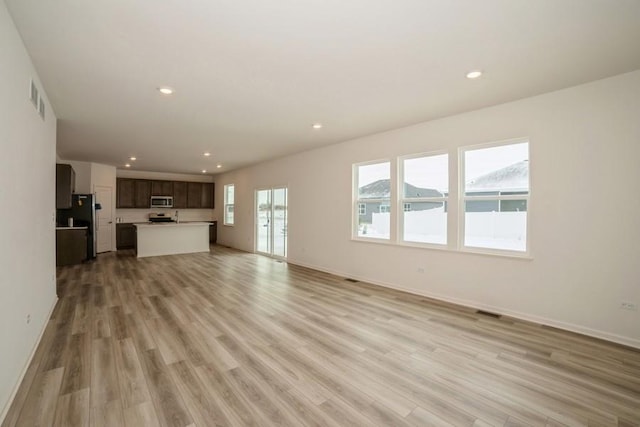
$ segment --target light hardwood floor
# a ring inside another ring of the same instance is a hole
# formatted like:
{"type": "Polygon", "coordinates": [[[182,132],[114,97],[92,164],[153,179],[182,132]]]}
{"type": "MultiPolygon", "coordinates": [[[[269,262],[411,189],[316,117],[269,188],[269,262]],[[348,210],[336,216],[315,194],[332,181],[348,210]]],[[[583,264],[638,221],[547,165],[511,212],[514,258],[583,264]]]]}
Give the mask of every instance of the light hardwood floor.
{"type": "Polygon", "coordinates": [[[211,253],[137,259],[129,252],[101,255],[95,263],[59,269],[58,282],[61,296],[18,394],[2,426],[281,426],[640,426],[640,351],[574,334],[512,319],[495,319],[466,309],[278,262],[268,258],[214,246],[211,253]]]}

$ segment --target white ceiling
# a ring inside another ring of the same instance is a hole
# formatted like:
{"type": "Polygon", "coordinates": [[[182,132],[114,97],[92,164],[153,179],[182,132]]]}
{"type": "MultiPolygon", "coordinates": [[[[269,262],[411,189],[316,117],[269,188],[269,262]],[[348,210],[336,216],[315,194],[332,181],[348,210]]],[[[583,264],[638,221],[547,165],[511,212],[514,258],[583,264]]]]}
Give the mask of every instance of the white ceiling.
{"type": "Polygon", "coordinates": [[[37,69],[58,119],[58,153],[63,159],[91,161],[123,167],[130,155],[138,156],[134,169],[197,174],[203,168],[215,173],[360,136],[567,87],[640,68],[640,1],[634,0],[138,0],[5,0],[37,69]],[[465,78],[466,71],[480,68],[486,74],[474,82],[465,78]],[[172,97],[161,96],[156,89],[164,84],[177,90],[172,97]],[[316,121],[325,125],[317,131],[310,127],[316,121]],[[201,156],[206,150],[214,153],[209,159],[201,156]]]}

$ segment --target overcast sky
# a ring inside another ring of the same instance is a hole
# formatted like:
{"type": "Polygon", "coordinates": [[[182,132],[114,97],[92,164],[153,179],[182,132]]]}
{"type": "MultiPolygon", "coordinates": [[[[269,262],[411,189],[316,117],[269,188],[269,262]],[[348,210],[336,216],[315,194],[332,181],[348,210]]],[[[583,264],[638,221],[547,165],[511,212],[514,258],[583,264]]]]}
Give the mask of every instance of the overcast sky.
{"type": "MultiPolygon", "coordinates": [[[[467,151],[465,151],[465,178],[467,182],[485,174],[524,160],[528,160],[528,142],[467,151]]],[[[448,191],[448,158],[447,154],[409,159],[404,160],[406,182],[417,187],[436,189],[440,191],[448,191]]],[[[390,165],[388,161],[359,167],[358,185],[361,187],[378,180],[390,178],[390,165]]]]}

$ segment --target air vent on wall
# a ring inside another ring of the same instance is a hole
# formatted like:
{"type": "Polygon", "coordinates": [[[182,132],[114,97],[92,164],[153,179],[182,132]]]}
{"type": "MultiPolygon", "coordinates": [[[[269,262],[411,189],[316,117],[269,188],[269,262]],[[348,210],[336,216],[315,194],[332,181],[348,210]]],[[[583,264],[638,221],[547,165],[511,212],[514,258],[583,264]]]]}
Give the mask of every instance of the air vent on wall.
{"type": "Polygon", "coordinates": [[[39,114],[44,121],[45,117],[45,105],[43,100],[40,96],[39,103],[39,105],[38,110],[39,114]]]}
{"type": "Polygon", "coordinates": [[[43,98],[39,93],[39,91],[33,79],[31,79],[30,82],[29,94],[29,98],[31,102],[34,106],[43,120],[45,120],[45,104],[43,98]]]}
{"type": "Polygon", "coordinates": [[[38,103],[39,97],[38,90],[33,80],[31,80],[30,85],[30,99],[35,108],[38,109],[38,103]]]}
{"type": "Polygon", "coordinates": [[[501,315],[499,314],[486,311],[482,310],[477,310],[476,313],[481,315],[498,319],[502,318],[501,317],[501,315]]]}

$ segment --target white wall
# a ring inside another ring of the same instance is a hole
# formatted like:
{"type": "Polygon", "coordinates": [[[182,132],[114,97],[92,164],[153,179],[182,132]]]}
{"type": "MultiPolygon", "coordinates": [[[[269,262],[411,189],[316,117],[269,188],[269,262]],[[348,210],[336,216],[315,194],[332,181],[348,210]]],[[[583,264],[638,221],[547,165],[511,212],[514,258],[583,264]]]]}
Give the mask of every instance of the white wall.
{"type": "Polygon", "coordinates": [[[56,118],[39,81],[35,70],[10,17],[4,2],[0,1],[0,136],[3,154],[0,158],[0,201],[2,209],[0,228],[0,424],[4,417],[17,386],[22,377],[56,300],[55,289],[55,206],[56,118]],[[46,121],[42,120],[28,99],[30,78],[35,79],[46,104],[46,121]],[[27,323],[28,314],[32,319],[27,323]]]}
{"type": "MultiPolygon", "coordinates": [[[[214,177],[210,175],[200,175],[167,173],[117,169],[116,173],[117,177],[128,178],[176,181],[197,182],[214,182],[214,177]]],[[[166,212],[174,215],[176,209],[157,208],[153,209],[128,209],[116,209],[116,217],[118,222],[127,223],[144,222],[148,221],[149,213],[159,213],[166,212]]],[[[209,221],[217,219],[215,209],[179,209],[179,216],[181,221],[209,221]]],[[[217,200],[218,191],[223,191],[216,186],[215,191],[217,200]]]]}
{"type": "Polygon", "coordinates": [[[374,135],[261,164],[217,177],[216,206],[222,206],[224,184],[235,183],[235,227],[218,226],[218,242],[252,252],[254,243],[253,214],[255,188],[289,185],[289,261],[331,272],[446,300],[511,315],[640,347],[640,312],[619,310],[621,300],[640,302],[640,198],[637,194],[640,176],[640,71],[552,93],[374,135]],[[350,241],[352,163],[446,149],[454,156],[458,147],[518,137],[530,137],[532,190],[530,203],[532,260],[350,241]]]}
{"type": "Polygon", "coordinates": [[[187,174],[167,173],[161,172],[141,171],[126,169],[117,169],[116,172],[117,177],[128,178],[162,180],[180,181],[195,182],[214,182],[214,177],[210,175],[204,174],[201,175],[187,174]]]}

